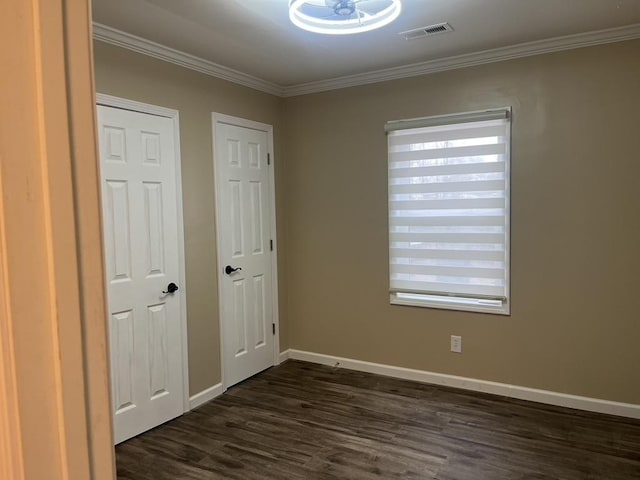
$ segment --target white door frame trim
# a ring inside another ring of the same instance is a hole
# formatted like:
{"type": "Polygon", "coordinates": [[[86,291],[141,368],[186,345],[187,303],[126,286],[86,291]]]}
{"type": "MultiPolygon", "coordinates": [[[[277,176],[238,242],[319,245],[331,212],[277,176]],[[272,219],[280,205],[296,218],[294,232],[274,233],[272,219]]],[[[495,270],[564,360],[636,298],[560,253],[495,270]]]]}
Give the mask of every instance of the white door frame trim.
{"type": "Polygon", "coordinates": [[[177,224],[179,267],[179,285],[183,294],[181,300],[180,324],[181,336],[183,372],[183,412],[190,411],[189,390],[188,359],[187,324],[186,285],[183,206],[182,195],[182,176],[179,121],[179,112],[176,110],[104,94],[96,93],[96,104],[169,118],[173,123],[176,166],[176,193],[178,225],[177,224]]]}
{"type": "MultiPolygon", "coordinates": [[[[219,123],[261,131],[267,133],[267,152],[270,157],[269,180],[271,216],[270,220],[273,249],[271,257],[272,285],[272,320],[275,326],[273,361],[274,366],[280,364],[279,320],[278,287],[277,237],[276,214],[275,175],[274,141],[273,136],[273,126],[234,116],[212,112],[212,133],[214,178],[216,224],[217,261],[218,267],[223,264],[220,237],[220,223],[221,215],[219,210],[220,202],[218,197],[219,193],[217,186],[218,173],[217,168],[215,139],[216,135],[216,128],[219,123]]],[[[220,334],[220,354],[221,376],[223,390],[227,389],[224,372],[224,350],[223,346],[224,336],[220,334]]],[[[222,282],[218,281],[218,291],[219,299],[223,298],[222,282]]],[[[219,300],[220,329],[222,332],[222,302],[219,300]]],[[[216,275],[220,280],[220,271],[216,275]]]]}

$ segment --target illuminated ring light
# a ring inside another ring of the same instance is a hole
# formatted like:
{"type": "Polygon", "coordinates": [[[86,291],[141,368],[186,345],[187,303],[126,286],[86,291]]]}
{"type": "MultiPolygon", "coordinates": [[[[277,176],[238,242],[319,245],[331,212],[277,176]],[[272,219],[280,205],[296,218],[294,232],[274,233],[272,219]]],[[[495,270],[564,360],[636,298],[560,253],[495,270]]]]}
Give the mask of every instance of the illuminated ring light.
{"type": "Polygon", "coordinates": [[[400,15],[402,8],[400,0],[390,0],[390,5],[376,13],[363,18],[347,18],[344,20],[331,20],[324,18],[319,18],[303,13],[305,5],[310,4],[317,7],[322,6],[312,0],[291,0],[289,10],[289,16],[292,23],[302,29],[316,33],[337,35],[352,34],[370,31],[384,26],[392,22],[400,15]]]}

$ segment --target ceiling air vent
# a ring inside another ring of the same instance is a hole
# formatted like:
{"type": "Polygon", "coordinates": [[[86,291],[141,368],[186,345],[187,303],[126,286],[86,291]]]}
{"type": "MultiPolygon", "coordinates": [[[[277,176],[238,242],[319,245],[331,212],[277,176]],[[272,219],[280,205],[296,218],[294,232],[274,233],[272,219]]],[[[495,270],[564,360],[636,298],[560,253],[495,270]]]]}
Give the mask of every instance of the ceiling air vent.
{"type": "Polygon", "coordinates": [[[451,25],[446,22],[437,24],[401,32],[400,31],[399,35],[404,36],[406,40],[411,40],[415,39],[439,34],[453,31],[451,25]]]}

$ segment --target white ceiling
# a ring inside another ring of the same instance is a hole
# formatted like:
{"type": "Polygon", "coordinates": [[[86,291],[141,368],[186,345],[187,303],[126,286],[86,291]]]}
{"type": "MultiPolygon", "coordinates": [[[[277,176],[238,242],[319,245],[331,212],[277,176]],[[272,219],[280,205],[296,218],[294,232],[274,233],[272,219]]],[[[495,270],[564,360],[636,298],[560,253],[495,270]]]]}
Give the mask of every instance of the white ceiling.
{"type": "Polygon", "coordinates": [[[640,0],[403,0],[403,12],[395,22],[376,31],[346,36],[320,35],[301,30],[291,24],[288,17],[288,0],[93,0],[94,21],[119,30],[236,70],[284,87],[368,72],[557,37],[636,24],[640,24],[640,0]],[[399,36],[399,32],[448,21],[454,32],[408,41],[399,36]]]}

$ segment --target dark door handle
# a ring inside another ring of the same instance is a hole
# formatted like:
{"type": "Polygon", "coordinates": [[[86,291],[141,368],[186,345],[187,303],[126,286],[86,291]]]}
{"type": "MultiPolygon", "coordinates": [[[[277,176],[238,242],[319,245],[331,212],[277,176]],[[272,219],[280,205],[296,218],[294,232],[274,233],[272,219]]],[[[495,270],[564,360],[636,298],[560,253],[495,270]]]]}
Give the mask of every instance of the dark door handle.
{"type": "Polygon", "coordinates": [[[171,294],[175,292],[179,289],[177,285],[173,282],[168,284],[167,289],[166,291],[162,291],[163,294],[171,294]]]}
{"type": "Polygon", "coordinates": [[[224,270],[225,274],[229,275],[237,271],[239,271],[243,269],[240,267],[234,268],[229,265],[227,265],[224,270]]]}

